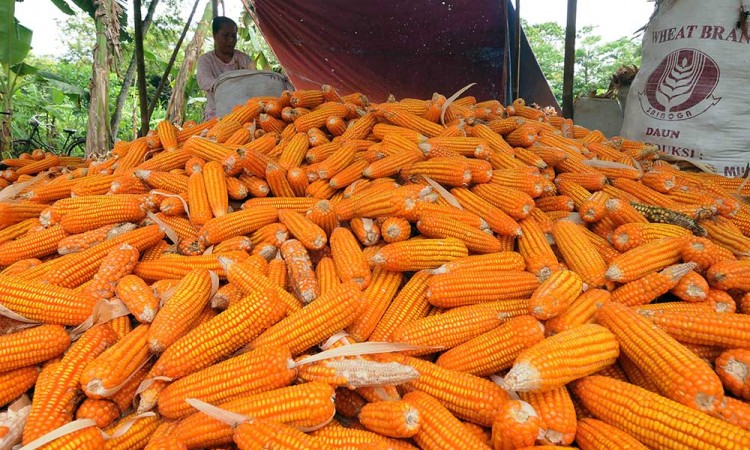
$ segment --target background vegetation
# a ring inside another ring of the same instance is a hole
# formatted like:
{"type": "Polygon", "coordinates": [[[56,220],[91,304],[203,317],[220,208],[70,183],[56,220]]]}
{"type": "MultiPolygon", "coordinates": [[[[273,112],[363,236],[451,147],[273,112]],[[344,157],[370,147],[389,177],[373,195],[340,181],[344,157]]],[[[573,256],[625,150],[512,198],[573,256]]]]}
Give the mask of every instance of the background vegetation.
{"type": "MultiPolygon", "coordinates": [[[[91,80],[93,51],[96,41],[95,22],[91,15],[79,9],[70,8],[75,13],[59,24],[67,40],[67,49],[63,54],[51,56],[36,56],[32,50],[24,61],[30,69],[12,96],[13,116],[11,132],[13,139],[23,138],[31,131],[27,121],[35,115],[52,126],[43,131],[43,138],[54,146],[61,147],[64,140],[63,128],[73,128],[85,135],[89,101],[88,88],[91,80]]],[[[581,27],[578,35],[576,55],[577,59],[574,91],[577,96],[606,90],[611,76],[619,66],[629,64],[640,65],[640,42],[625,37],[611,42],[604,42],[593,26],[581,27]]],[[[148,98],[152,99],[184,25],[180,13],[189,0],[162,0],[144,40],[144,55],[148,98]]],[[[524,24],[527,36],[553,92],[561,103],[562,92],[564,28],[555,22],[537,24],[524,24]]],[[[240,27],[238,48],[254,57],[258,68],[282,71],[281,67],[248,14],[236,19],[240,27]]],[[[109,75],[108,103],[112,112],[135,47],[132,38],[132,17],[130,24],[122,30],[120,42],[121,55],[114,70],[109,75]]],[[[168,75],[167,83],[159,98],[150,120],[152,128],[165,117],[172,84],[181,67],[185,47],[190,40],[205,5],[202,1],[181,49],[168,75]]],[[[131,140],[136,136],[140,123],[137,90],[134,83],[129,90],[122,111],[122,119],[115,139],[131,140]]],[[[193,76],[187,83],[185,120],[200,120],[205,100],[193,76]]],[[[213,47],[209,31],[203,51],[213,47]]],[[[7,71],[0,72],[0,83],[7,81],[7,71]]],[[[144,11],[149,3],[144,1],[144,11]]]]}

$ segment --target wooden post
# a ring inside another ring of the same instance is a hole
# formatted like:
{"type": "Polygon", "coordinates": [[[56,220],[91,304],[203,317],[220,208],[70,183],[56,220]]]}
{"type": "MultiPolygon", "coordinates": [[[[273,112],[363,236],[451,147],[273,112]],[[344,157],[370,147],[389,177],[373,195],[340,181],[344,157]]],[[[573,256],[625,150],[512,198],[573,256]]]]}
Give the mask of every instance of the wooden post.
{"type": "Polygon", "coordinates": [[[564,117],[573,119],[573,90],[575,63],[576,18],[577,0],[568,0],[567,7],[567,20],[565,41],[564,64],[563,93],[563,103],[562,108],[564,117]]]}
{"type": "Polygon", "coordinates": [[[516,37],[515,46],[516,57],[515,66],[515,76],[513,90],[513,100],[514,100],[520,97],[520,85],[521,63],[521,46],[522,38],[521,34],[522,30],[521,27],[520,4],[520,0],[516,0],[515,5],[515,15],[516,19],[515,24],[515,39],[516,37]]]}
{"type": "Polygon", "coordinates": [[[149,130],[149,126],[148,101],[146,88],[145,69],[143,42],[143,24],[141,16],[141,0],[134,0],[134,21],[136,68],[137,76],[137,83],[141,122],[138,136],[145,136],[149,130]]]}

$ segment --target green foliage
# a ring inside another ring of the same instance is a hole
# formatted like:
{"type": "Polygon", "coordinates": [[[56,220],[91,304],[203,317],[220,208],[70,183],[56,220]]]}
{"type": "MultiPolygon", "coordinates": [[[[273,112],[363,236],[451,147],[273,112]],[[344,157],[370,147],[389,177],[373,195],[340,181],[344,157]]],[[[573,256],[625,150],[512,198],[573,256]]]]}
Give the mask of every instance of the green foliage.
{"type": "MultiPolygon", "coordinates": [[[[640,65],[641,57],[641,46],[639,41],[625,37],[609,42],[603,42],[602,37],[596,34],[594,26],[585,26],[578,29],[576,41],[576,62],[574,80],[574,95],[579,97],[587,95],[593,91],[598,92],[607,91],[611,77],[621,65],[640,65]]],[[[524,22],[523,27],[532,49],[551,88],[559,103],[562,103],[562,94],[565,30],[561,25],[551,22],[530,25],[524,22]]]]}

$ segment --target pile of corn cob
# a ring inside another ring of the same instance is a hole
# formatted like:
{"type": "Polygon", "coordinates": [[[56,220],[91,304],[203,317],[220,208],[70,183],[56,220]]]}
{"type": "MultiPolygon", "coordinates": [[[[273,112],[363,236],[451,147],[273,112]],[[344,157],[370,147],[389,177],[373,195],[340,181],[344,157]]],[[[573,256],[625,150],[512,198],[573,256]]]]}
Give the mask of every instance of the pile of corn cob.
{"type": "Polygon", "coordinates": [[[741,181],[710,174],[682,172],[660,160],[654,147],[592,131],[518,101],[504,109],[497,101],[477,102],[473,97],[394,100],[372,105],[360,94],[341,96],[325,85],[321,90],[286,92],[279,98],[255,98],[222,119],[179,127],[163,121],[149,136],[117,144],[106,157],[91,161],[36,152],[3,162],[0,199],[0,388],[0,448],[91,449],[279,448],[334,449],[578,448],[750,449],[750,206],[738,199],[750,191],[741,181]]]}

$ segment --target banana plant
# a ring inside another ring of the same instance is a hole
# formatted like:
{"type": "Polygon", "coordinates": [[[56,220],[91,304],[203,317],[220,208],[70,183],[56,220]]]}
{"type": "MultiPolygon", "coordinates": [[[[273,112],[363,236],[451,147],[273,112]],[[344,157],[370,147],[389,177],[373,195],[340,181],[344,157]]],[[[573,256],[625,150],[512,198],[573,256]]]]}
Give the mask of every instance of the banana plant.
{"type": "Polygon", "coordinates": [[[0,79],[0,112],[6,113],[0,116],[0,150],[5,151],[10,147],[10,126],[12,110],[11,96],[21,87],[19,82],[21,75],[12,69],[21,64],[30,50],[31,46],[32,31],[19,23],[15,16],[15,0],[0,0],[0,68],[2,72],[0,79]]]}

